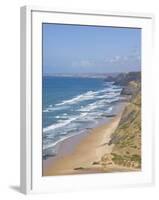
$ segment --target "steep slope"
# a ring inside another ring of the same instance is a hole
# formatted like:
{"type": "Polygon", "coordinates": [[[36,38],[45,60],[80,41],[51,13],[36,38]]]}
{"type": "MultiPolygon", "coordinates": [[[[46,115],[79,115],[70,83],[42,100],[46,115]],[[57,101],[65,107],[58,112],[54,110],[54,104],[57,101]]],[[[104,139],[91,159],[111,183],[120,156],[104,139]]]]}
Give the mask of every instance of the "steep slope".
{"type": "MultiPolygon", "coordinates": [[[[138,77],[131,81],[127,83],[127,86],[124,87],[122,94],[128,97],[128,103],[123,112],[121,119],[117,128],[113,134],[112,133],[111,139],[109,143],[109,145],[114,144],[114,146],[113,150],[111,154],[112,160],[115,165],[119,165],[128,167],[139,168],[141,167],[141,83],[139,79],[138,80],[139,74],[138,77]]],[[[125,86],[127,81],[122,80],[125,84],[125,86]]]]}

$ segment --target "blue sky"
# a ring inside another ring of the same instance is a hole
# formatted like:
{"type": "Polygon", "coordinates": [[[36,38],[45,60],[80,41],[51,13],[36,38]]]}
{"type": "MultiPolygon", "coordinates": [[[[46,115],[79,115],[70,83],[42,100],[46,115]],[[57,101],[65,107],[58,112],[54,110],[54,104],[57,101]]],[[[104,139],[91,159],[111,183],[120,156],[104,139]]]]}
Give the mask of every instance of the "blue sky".
{"type": "Polygon", "coordinates": [[[129,28],[107,27],[88,26],[53,24],[43,24],[43,69],[45,74],[48,73],[103,73],[139,71],[141,67],[141,29],[129,28]]]}

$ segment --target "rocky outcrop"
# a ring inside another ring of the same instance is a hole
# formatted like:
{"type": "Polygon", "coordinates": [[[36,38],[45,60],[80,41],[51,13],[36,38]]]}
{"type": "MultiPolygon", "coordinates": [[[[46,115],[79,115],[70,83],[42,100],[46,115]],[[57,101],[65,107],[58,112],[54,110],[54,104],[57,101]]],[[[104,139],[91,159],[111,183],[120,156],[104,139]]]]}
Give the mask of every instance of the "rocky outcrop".
{"type": "Polygon", "coordinates": [[[132,82],[129,82],[127,86],[124,86],[121,92],[121,95],[131,95],[133,99],[141,90],[141,86],[140,82],[130,81],[132,82]]]}

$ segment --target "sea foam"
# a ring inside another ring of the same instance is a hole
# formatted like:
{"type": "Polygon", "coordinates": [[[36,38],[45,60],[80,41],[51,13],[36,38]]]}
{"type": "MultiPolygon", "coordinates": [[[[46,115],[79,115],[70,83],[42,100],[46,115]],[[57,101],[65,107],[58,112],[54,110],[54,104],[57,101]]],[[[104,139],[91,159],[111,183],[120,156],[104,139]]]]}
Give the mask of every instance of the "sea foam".
{"type": "Polygon", "coordinates": [[[103,120],[104,116],[106,117],[106,114],[109,114],[113,111],[114,103],[120,100],[120,95],[122,88],[118,86],[108,83],[105,88],[96,91],[90,90],[81,94],[75,96],[69,99],[64,100],[55,104],[50,104],[42,110],[46,117],[49,117],[49,113],[55,120],[54,123],[43,128],[43,139],[44,137],[43,144],[44,156],[46,156],[49,151],[53,152],[55,147],[59,142],[64,140],[87,129],[92,127],[101,120],[103,120]]]}

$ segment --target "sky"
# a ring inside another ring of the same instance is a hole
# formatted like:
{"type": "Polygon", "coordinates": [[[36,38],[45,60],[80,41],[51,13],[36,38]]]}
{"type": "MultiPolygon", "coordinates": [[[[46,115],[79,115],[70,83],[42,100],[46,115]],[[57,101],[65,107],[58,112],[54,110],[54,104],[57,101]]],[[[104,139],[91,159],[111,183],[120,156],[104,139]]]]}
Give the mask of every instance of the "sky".
{"type": "Polygon", "coordinates": [[[140,71],[141,65],[141,29],[133,28],[128,28],[92,26],[73,25],[55,24],[43,24],[43,65],[43,70],[44,74],[63,73],[108,73],[119,72],[140,71]]]}

